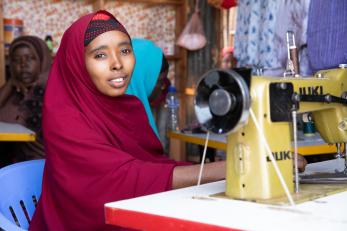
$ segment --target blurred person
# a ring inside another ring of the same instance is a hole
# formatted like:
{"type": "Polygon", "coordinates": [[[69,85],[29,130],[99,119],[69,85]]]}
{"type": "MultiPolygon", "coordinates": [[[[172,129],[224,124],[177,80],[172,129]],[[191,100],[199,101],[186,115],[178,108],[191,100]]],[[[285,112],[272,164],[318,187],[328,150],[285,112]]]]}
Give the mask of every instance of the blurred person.
{"type": "Polygon", "coordinates": [[[11,75],[9,79],[0,90],[0,122],[17,123],[23,125],[36,133],[36,142],[10,142],[0,143],[2,157],[3,164],[8,164],[14,161],[20,161],[33,159],[44,158],[43,140],[41,126],[41,108],[45,86],[49,70],[52,62],[49,49],[43,40],[34,36],[22,36],[15,39],[11,44],[9,52],[10,64],[10,71],[11,75]],[[7,160],[3,159],[6,154],[7,160]]]}
{"type": "Polygon", "coordinates": [[[165,100],[170,82],[167,77],[169,68],[169,64],[160,47],[150,40],[138,38],[132,39],[132,44],[136,61],[134,69],[130,83],[126,91],[127,94],[134,95],[138,97],[144,105],[149,122],[155,134],[160,137],[156,123],[152,111],[155,111],[161,107],[165,100]]]}
{"type": "Polygon", "coordinates": [[[232,47],[226,47],[222,49],[221,56],[221,68],[226,69],[231,69],[235,67],[236,67],[237,62],[233,52],[234,52],[234,48],[232,47]]]}

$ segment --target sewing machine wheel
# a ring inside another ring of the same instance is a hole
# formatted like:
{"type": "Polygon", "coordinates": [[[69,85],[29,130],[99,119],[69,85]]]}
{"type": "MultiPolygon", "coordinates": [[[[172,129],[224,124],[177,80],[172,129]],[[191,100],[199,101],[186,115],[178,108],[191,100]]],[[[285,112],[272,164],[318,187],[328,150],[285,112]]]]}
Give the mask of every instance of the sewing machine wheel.
{"type": "Polygon", "coordinates": [[[248,117],[250,105],[250,97],[249,88],[243,78],[239,74],[234,71],[230,70],[215,69],[209,71],[203,75],[198,84],[196,91],[196,95],[194,103],[195,113],[200,124],[207,130],[217,134],[224,134],[235,131],[246,123],[248,117]]]}

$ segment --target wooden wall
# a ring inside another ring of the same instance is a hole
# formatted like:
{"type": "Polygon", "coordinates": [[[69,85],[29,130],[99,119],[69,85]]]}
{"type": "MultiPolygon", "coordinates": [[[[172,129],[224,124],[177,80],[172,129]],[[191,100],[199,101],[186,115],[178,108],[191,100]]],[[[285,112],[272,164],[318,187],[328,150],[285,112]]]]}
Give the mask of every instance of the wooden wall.
{"type": "MultiPolygon", "coordinates": [[[[0,0],[1,6],[0,21],[3,22],[2,18],[16,18],[24,20],[24,34],[35,35],[43,39],[48,35],[52,35],[54,42],[54,49],[57,50],[62,36],[65,30],[78,18],[83,15],[99,9],[106,9],[115,15],[125,26],[132,37],[139,37],[151,39],[159,45],[168,55],[170,62],[170,72],[169,77],[174,84],[178,76],[183,76],[182,68],[182,62],[184,59],[184,52],[175,46],[176,35],[181,31],[185,18],[185,13],[184,0],[116,0],[112,1],[100,0],[71,1],[69,0],[35,0],[31,1],[23,0],[0,0]]],[[[0,65],[1,69],[0,78],[0,87],[5,82],[5,73],[4,68],[5,58],[2,45],[0,49],[0,65]]],[[[3,25],[0,24],[0,38],[1,44],[4,44],[3,37],[3,25]]]]}

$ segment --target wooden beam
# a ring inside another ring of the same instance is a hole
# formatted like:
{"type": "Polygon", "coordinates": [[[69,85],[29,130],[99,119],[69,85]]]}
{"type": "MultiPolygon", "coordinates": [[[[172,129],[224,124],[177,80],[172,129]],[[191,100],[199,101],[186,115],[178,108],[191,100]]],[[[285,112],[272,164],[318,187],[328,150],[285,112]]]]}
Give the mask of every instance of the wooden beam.
{"type": "Polygon", "coordinates": [[[184,2],[184,0],[115,0],[121,2],[139,3],[158,4],[177,4],[175,5],[183,4],[184,2]]]}
{"type": "MultiPolygon", "coordinates": [[[[186,97],[184,93],[184,90],[186,86],[187,78],[187,53],[186,49],[180,48],[182,47],[175,46],[175,56],[179,57],[175,63],[175,85],[178,90],[180,98],[179,117],[179,125],[182,129],[186,124],[186,97]]],[[[183,4],[176,6],[176,15],[175,42],[180,34],[181,34],[183,30],[187,20],[187,12],[188,6],[187,1],[184,1],[183,4]]],[[[178,160],[182,160],[186,161],[185,157],[186,147],[185,143],[179,140],[170,139],[170,155],[174,155],[173,158],[178,160]]]]}
{"type": "MultiPolygon", "coordinates": [[[[135,3],[139,3],[156,4],[160,4],[179,5],[184,5],[184,0],[113,0],[115,1],[122,2],[135,3]]],[[[108,1],[109,0],[86,0],[87,3],[93,5],[93,10],[95,11],[103,9],[105,9],[105,6],[108,1]]]]}
{"type": "Polygon", "coordinates": [[[95,0],[92,2],[93,6],[93,10],[96,11],[105,9],[106,0],[95,0]]]}

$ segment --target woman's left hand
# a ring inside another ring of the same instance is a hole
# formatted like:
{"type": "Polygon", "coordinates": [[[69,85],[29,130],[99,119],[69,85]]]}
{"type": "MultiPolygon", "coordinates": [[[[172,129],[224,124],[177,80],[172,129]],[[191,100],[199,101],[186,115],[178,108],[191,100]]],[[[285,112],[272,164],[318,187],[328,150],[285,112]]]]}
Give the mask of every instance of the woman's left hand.
{"type": "Polygon", "coordinates": [[[18,93],[19,92],[20,92],[24,94],[25,95],[27,94],[28,90],[27,86],[21,82],[13,78],[11,84],[12,82],[12,85],[18,93]]]}
{"type": "Polygon", "coordinates": [[[306,168],[307,163],[306,159],[300,154],[298,154],[298,168],[299,172],[304,172],[305,170],[305,166],[306,168]]]}

